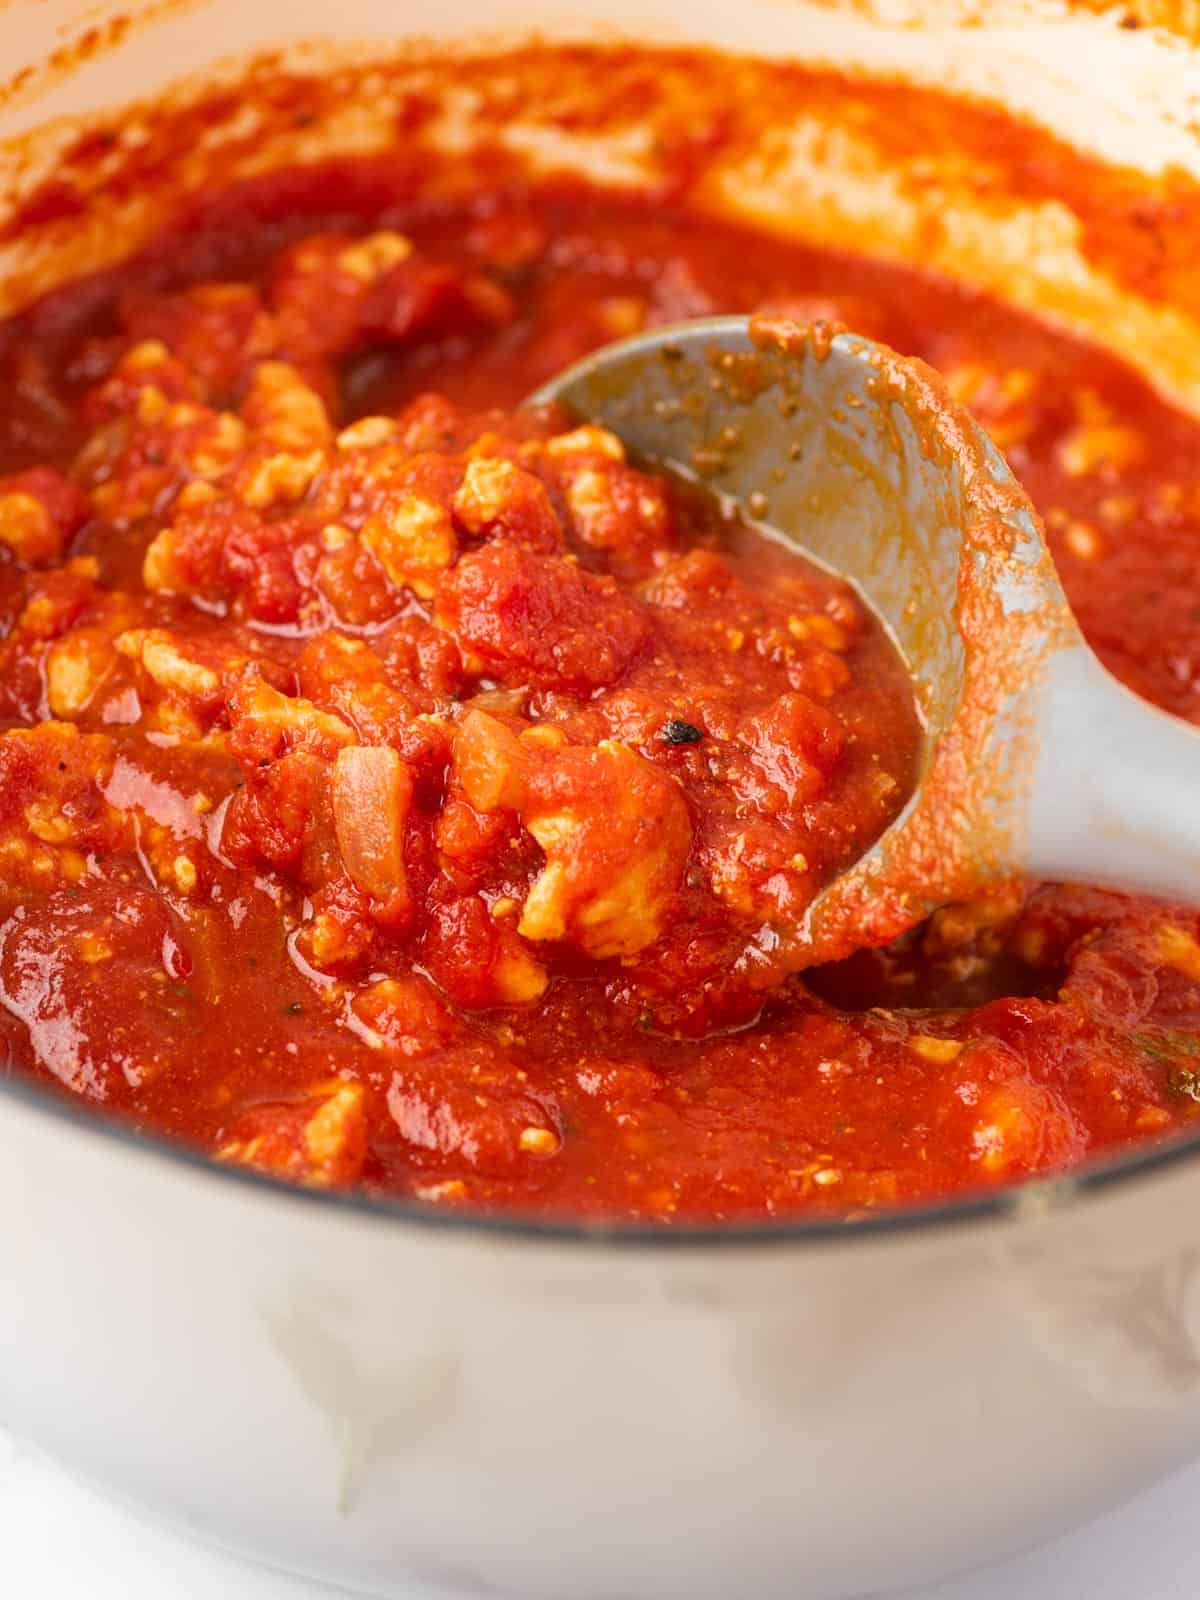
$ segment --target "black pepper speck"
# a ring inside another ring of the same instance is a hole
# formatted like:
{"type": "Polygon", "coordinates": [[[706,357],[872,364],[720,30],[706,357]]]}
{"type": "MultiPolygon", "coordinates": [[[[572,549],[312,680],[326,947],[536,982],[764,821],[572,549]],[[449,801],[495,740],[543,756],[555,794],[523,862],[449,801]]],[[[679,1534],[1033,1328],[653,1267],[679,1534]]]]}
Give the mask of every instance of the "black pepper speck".
{"type": "Polygon", "coordinates": [[[685,745],[698,743],[703,737],[702,730],[681,719],[670,719],[661,730],[661,736],[669,745],[685,745]]]}

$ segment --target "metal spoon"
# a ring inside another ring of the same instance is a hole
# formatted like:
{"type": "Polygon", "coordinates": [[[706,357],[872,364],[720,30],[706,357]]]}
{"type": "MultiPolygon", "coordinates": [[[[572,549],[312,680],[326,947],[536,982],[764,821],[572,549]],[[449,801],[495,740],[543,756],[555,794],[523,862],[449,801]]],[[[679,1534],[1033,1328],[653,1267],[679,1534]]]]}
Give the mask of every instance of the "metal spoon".
{"type": "Polygon", "coordinates": [[[797,966],[841,956],[860,946],[885,942],[939,907],[1018,874],[1116,887],[1200,903],[1200,732],[1122,688],[1087,647],[1067,603],[1033,508],[994,445],[928,367],[859,336],[777,320],[724,317],[658,330],[606,347],[577,364],[531,398],[609,427],[634,452],[701,479],[813,558],[849,578],[892,633],[909,665],[927,734],[916,789],[902,813],[864,856],[820,893],[798,929],[764,929],[764,941],[792,945],[797,966]]]}

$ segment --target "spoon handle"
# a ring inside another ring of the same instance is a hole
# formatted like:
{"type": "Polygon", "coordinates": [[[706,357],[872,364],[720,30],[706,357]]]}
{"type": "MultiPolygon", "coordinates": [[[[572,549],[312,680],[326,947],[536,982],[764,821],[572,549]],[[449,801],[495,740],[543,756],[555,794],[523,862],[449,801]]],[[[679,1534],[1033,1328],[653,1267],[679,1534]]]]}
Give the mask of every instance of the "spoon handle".
{"type": "Polygon", "coordinates": [[[1059,652],[1050,663],[1038,719],[1038,751],[1031,802],[1026,855],[1031,872],[1039,878],[1104,885],[1200,904],[1200,730],[1150,705],[1117,682],[1084,645],[1059,652]]]}

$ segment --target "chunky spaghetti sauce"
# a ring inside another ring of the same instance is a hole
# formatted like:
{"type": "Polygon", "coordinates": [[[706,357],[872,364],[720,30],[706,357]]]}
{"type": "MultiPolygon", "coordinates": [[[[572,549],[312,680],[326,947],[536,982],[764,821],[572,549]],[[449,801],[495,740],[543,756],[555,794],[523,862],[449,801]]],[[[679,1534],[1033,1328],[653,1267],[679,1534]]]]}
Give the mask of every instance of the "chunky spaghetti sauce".
{"type": "Polygon", "coordinates": [[[124,269],[58,293],[0,333],[0,1002],[9,1068],[231,1162],[315,1186],[356,1186],[451,1207],[682,1220],[857,1211],[995,1184],[1180,1127],[1200,1110],[1200,942],[1192,913],[1084,888],[1024,885],[942,912],[898,945],[793,979],[771,971],[760,929],[791,918],[890,822],[911,788],[919,734],[902,663],[851,591],[690,491],[628,462],[613,435],[516,409],[523,395],[590,348],[652,324],[728,310],[836,318],[933,362],[992,432],[1041,508],[1071,599],[1093,644],[1128,684],[1174,712],[1195,717],[1200,676],[1200,432],[1109,357],[921,276],[818,253],[583,188],[493,193],[445,209],[349,204],[342,171],[267,179],[223,197],[124,269]]]}

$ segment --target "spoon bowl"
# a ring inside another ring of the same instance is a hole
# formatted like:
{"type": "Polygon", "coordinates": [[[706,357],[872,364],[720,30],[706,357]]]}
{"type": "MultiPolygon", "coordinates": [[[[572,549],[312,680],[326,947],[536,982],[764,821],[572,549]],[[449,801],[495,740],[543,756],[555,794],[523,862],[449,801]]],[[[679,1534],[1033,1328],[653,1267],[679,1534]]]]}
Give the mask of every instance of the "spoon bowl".
{"type": "Polygon", "coordinates": [[[1200,826],[1190,799],[1200,781],[1200,732],[1137,699],[1108,674],[1086,644],[1066,600],[1034,509],[996,447],[930,367],[857,335],[780,319],[722,317],[655,331],[598,350],[530,398],[611,428],[633,454],[668,466],[738,503],[741,513],[851,581],[890,631],[910,669],[925,735],[916,788],[901,814],[856,863],[822,890],[798,927],[763,929],[763,941],[789,944],[797,966],[838,958],[858,947],[887,942],[943,904],[975,896],[989,885],[1026,873],[1200,900],[1200,826]]]}

